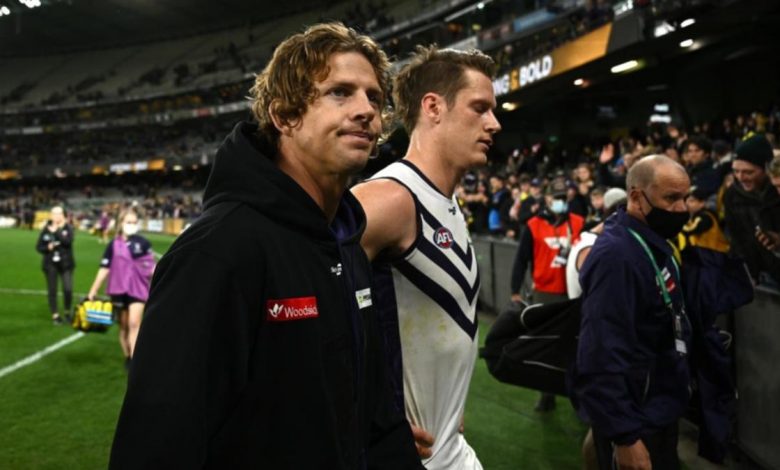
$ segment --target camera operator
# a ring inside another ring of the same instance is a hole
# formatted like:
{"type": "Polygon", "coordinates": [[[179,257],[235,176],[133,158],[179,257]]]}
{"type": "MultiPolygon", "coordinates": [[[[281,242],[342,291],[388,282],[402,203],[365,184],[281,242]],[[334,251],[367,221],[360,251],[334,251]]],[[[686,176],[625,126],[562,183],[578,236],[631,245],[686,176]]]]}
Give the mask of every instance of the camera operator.
{"type": "Polygon", "coordinates": [[[72,275],[75,265],[72,249],[74,230],[67,222],[63,208],[55,205],[51,210],[51,217],[39,236],[36,248],[43,255],[42,268],[46,276],[48,291],[48,301],[53,323],[60,324],[64,321],[59,313],[57,297],[57,290],[58,278],[62,279],[64,302],[64,314],[67,318],[71,313],[72,297],[72,275]]]}

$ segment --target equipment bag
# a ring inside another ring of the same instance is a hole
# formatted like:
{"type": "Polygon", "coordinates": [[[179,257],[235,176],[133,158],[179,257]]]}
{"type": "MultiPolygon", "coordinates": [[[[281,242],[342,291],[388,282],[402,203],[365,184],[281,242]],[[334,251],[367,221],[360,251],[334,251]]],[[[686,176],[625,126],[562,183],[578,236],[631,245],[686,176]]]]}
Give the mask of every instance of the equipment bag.
{"type": "Polygon", "coordinates": [[[567,396],[566,375],[576,358],[577,342],[580,324],[581,299],[573,299],[560,302],[531,305],[523,309],[522,305],[513,305],[500,314],[485,338],[485,345],[480,351],[480,356],[486,360],[489,371],[499,381],[545,392],[567,396]]]}

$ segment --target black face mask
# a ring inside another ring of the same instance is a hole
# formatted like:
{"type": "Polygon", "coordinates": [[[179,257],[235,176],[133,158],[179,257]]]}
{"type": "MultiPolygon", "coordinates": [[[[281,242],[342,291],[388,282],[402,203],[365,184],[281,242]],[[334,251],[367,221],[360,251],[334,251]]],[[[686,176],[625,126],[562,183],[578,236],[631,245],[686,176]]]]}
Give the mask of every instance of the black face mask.
{"type": "Polygon", "coordinates": [[[642,191],[644,197],[652,209],[645,215],[645,220],[650,228],[659,235],[666,239],[670,239],[678,234],[689,219],[689,214],[687,211],[683,212],[674,212],[659,208],[652,204],[646,194],[642,191]]]}

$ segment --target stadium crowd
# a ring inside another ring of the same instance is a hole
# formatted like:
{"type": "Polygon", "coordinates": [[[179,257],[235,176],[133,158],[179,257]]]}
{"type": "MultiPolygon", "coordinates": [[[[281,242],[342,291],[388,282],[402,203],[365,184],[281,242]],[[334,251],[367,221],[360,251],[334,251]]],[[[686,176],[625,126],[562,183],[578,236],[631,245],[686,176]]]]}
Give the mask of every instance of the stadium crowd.
{"type": "MultiPolygon", "coordinates": [[[[488,167],[467,173],[455,190],[472,234],[519,241],[528,240],[529,220],[547,211],[575,214],[582,224],[577,226],[577,236],[603,223],[613,210],[610,189],[626,188],[628,171],[644,158],[662,154],[684,166],[692,184],[685,203],[691,216],[676,239],[678,248],[695,245],[733,252],[743,258],[755,283],[780,290],[780,108],[769,109],[688,126],[652,124],[615,140],[601,139],[577,144],[540,140],[502,154],[495,150],[488,167]],[[563,196],[564,203],[554,210],[551,197],[563,196]]],[[[69,133],[64,140],[60,134],[11,137],[0,144],[0,168],[11,169],[49,165],[101,164],[116,161],[133,161],[161,156],[188,157],[207,153],[227,134],[238,117],[234,114],[218,118],[181,121],[169,126],[121,128],[69,133]]],[[[141,176],[130,181],[117,180],[112,191],[101,185],[86,185],[76,193],[61,188],[17,185],[14,190],[0,194],[0,215],[15,216],[21,226],[32,228],[34,211],[60,204],[69,209],[67,217],[74,226],[93,227],[132,208],[139,219],[183,218],[190,221],[200,217],[203,179],[196,177],[172,184],[141,176]]],[[[247,81],[169,97],[97,107],[65,109],[52,112],[6,115],[1,118],[4,125],[39,125],[108,119],[124,113],[145,114],[233,102],[244,99],[247,81]]],[[[568,18],[567,24],[499,48],[491,53],[500,70],[548,51],[611,20],[612,10],[599,0],[568,18]]],[[[347,13],[347,24],[364,26],[365,30],[378,30],[392,22],[381,12],[388,6],[384,3],[355,8],[347,13]]],[[[234,43],[214,50],[216,60],[202,64],[198,73],[213,73],[225,61],[244,70],[246,64],[234,43]]],[[[174,69],[177,86],[185,86],[193,75],[184,63],[174,69]]],[[[153,67],[139,79],[140,83],[159,84],[164,70],[153,67]]],[[[88,77],[66,93],[82,93],[101,81],[100,77],[88,77]]],[[[450,40],[456,40],[471,32],[449,27],[450,40]]],[[[390,53],[400,54],[409,48],[395,38],[390,53]]],[[[64,96],[54,93],[43,104],[58,104],[64,96]]],[[[98,94],[81,94],[79,100],[101,100],[98,94]]]]}
{"type": "MultiPolygon", "coordinates": [[[[543,141],[513,151],[503,164],[494,163],[491,167],[467,175],[458,190],[473,233],[519,239],[526,222],[544,206],[543,194],[552,182],[559,180],[566,184],[569,211],[585,218],[587,228],[598,224],[603,218],[603,195],[611,187],[625,188],[625,173],[636,161],[648,155],[663,154],[686,166],[695,189],[690,195],[704,202],[704,210],[713,212],[718,223],[736,245],[734,250],[746,257],[752,273],[758,279],[757,260],[764,255],[755,245],[758,241],[753,235],[757,227],[777,233],[780,228],[780,199],[771,182],[777,182],[776,160],[780,154],[775,136],[780,135],[780,116],[777,107],[765,112],[755,112],[713,122],[704,122],[691,126],[690,131],[677,124],[649,125],[644,132],[635,132],[614,142],[584,143],[575,158],[560,147],[550,147],[543,141]],[[759,175],[755,184],[740,178],[740,170],[732,168],[736,149],[744,140],[756,134],[764,135],[767,143],[767,158],[776,158],[766,175],[763,169],[770,161],[758,160],[754,162],[759,175]],[[748,236],[741,232],[747,229],[740,218],[743,204],[742,199],[756,202],[748,211],[751,222],[748,236]],[[734,197],[726,196],[736,180],[739,184],[730,190],[734,197]]],[[[770,284],[780,281],[780,272],[774,268],[773,281],[766,279],[770,284]]]]}

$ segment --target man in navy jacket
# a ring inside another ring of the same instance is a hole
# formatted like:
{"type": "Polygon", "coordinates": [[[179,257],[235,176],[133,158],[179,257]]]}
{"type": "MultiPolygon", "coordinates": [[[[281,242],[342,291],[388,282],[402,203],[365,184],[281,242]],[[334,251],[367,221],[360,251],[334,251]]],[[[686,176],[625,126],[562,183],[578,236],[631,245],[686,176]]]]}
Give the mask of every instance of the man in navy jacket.
{"type": "Polygon", "coordinates": [[[679,264],[667,239],[677,234],[687,218],[685,200],[690,184],[684,168],[667,157],[659,155],[645,158],[631,167],[627,177],[628,205],[609,220],[582,268],[580,278],[583,289],[582,321],[573,384],[573,399],[592,424],[600,467],[610,470],[615,462],[620,469],[680,468],[676,451],[678,419],[684,414],[689,398],[689,372],[688,357],[691,329],[685,310],[679,272],[679,264]]]}

